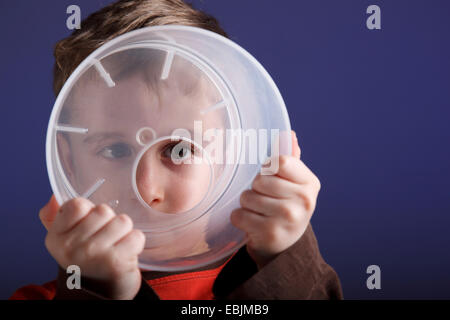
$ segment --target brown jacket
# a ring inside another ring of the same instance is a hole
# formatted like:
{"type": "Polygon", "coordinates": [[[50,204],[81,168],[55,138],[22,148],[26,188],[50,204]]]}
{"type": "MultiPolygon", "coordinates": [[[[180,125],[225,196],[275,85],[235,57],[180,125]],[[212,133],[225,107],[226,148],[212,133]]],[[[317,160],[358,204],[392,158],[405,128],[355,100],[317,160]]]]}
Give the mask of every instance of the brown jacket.
{"type": "MultiPolygon", "coordinates": [[[[320,253],[317,240],[310,224],[302,237],[292,246],[283,252],[261,269],[257,269],[256,265],[247,253],[246,246],[240,249],[223,268],[214,282],[213,292],[217,300],[236,300],[293,299],[342,299],[343,295],[340,282],[336,273],[323,259],[320,253]]],[[[100,296],[84,288],[80,290],[68,290],[66,284],[67,275],[61,268],[57,280],[55,299],[104,299],[100,296]]],[[[158,274],[151,272],[143,272],[142,286],[134,300],[158,300],[158,296],[145,280],[158,274]]]]}

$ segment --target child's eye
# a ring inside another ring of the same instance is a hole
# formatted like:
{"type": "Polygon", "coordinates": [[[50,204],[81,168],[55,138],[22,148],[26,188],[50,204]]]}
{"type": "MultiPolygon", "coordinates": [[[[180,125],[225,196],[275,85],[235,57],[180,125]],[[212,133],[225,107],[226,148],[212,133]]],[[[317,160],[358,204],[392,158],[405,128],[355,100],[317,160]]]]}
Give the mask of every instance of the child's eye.
{"type": "Polygon", "coordinates": [[[116,143],[109,146],[103,148],[98,154],[108,159],[120,159],[131,156],[132,154],[132,150],[130,146],[124,143],[116,143]]]}
{"type": "Polygon", "coordinates": [[[177,162],[185,160],[190,158],[193,157],[195,150],[195,146],[192,144],[184,141],[182,142],[176,142],[168,145],[164,148],[162,152],[162,156],[165,158],[174,160],[177,162]]]}

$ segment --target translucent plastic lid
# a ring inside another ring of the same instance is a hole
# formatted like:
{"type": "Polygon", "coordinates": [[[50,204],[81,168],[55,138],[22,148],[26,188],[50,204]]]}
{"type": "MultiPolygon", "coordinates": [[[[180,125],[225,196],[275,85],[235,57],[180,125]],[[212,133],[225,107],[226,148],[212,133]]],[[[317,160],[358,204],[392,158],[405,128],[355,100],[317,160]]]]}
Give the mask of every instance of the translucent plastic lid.
{"type": "Polygon", "coordinates": [[[290,125],[286,109],[279,91],[266,71],[250,54],[233,42],[215,33],[198,28],[172,25],[145,28],[125,34],[105,44],[85,59],[66,82],[55,103],[47,132],[47,164],[51,186],[59,204],[76,197],[86,197],[96,204],[106,203],[117,213],[126,213],[132,218],[135,228],[142,230],[146,236],[146,246],[140,257],[140,267],[149,270],[171,271],[197,268],[217,261],[230,255],[245,243],[245,234],[232,226],[229,219],[232,210],[238,207],[240,194],[251,185],[253,179],[262,169],[262,165],[271,155],[291,153],[290,125]]]}

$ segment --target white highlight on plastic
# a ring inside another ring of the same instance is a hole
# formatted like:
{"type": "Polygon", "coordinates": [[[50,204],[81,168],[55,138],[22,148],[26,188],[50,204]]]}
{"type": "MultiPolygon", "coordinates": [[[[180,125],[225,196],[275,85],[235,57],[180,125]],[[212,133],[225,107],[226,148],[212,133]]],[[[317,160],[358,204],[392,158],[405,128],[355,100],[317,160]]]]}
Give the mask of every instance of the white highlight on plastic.
{"type": "Polygon", "coordinates": [[[166,57],[163,68],[162,72],[161,77],[162,80],[166,80],[168,78],[171,68],[175,54],[174,51],[168,51],[166,57]]]}
{"type": "Polygon", "coordinates": [[[145,146],[146,145],[158,137],[154,129],[150,127],[144,127],[140,129],[139,129],[136,134],[136,140],[141,146],[145,146]],[[142,141],[142,138],[145,136],[143,135],[147,132],[149,132],[152,134],[152,138],[148,141],[142,141]]]}
{"type": "Polygon", "coordinates": [[[56,128],[57,131],[74,133],[87,134],[89,130],[86,128],[82,128],[69,126],[61,125],[57,125],[56,128]]]}
{"type": "Polygon", "coordinates": [[[104,68],[100,61],[96,60],[95,61],[94,66],[106,83],[110,88],[115,87],[115,83],[112,79],[110,75],[104,68]]]}
{"type": "Polygon", "coordinates": [[[203,115],[216,110],[227,106],[226,102],[227,101],[223,100],[214,105],[204,109],[200,111],[201,112],[199,113],[203,115]]]}
{"type": "Polygon", "coordinates": [[[118,207],[119,203],[119,200],[114,200],[110,201],[107,203],[111,208],[115,208],[118,207]]]}
{"type": "Polygon", "coordinates": [[[103,185],[106,180],[107,179],[100,179],[82,195],[82,198],[88,198],[93,194],[103,185]]]}

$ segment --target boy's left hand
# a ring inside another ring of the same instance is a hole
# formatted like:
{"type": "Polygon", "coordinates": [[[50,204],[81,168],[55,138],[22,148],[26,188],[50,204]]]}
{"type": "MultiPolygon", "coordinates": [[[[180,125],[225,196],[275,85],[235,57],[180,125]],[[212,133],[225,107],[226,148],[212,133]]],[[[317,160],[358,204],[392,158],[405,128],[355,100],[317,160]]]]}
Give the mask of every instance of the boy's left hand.
{"type": "Polygon", "coordinates": [[[233,211],[231,215],[231,221],[234,226],[247,233],[247,251],[260,269],[279,254],[297,242],[306,230],[316,205],[317,198],[320,188],[320,181],[314,174],[300,159],[300,148],[295,133],[292,131],[293,151],[293,156],[279,155],[279,169],[276,175],[259,175],[254,179],[251,190],[247,190],[242,193],[240,200],[241,207],[233,211]]]}

